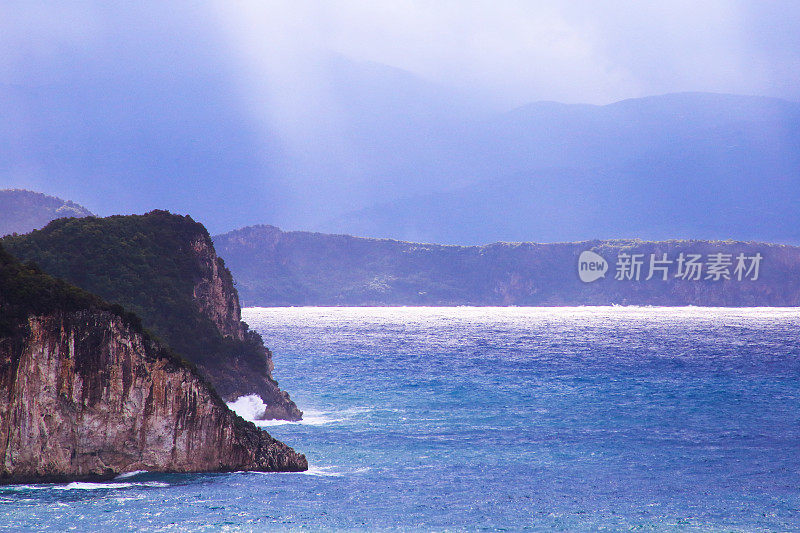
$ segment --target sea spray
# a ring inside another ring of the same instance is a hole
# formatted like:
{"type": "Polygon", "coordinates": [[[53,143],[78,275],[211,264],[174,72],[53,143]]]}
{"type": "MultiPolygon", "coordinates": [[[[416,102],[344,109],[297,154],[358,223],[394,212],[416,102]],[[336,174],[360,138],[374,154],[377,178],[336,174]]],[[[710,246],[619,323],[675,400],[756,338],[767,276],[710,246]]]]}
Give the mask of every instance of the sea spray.
{"type": "Polygon", "coordinates": [[[258,395],[250,394],[251,395],[240,396],[234,401],[227,404],[229,408],[233,410],[236,414],[249,421],[255,421],[261,418],[264,414],[266,410],[266,405],[258,395]]]}
{"type": "Polygon", "coordinates": [[[267,407],[258,395],[247,395],[239,397],[234,401],[227,404],[236,414],[260,427],[266,427],[284,425],[323,425],[344,422],[360,414],[370,412],[369,408],[351,408],[339,411],[321,411],[303,408],[303,418],[298,421],[275,419],[265,420],[261,419],[267,407]]]}

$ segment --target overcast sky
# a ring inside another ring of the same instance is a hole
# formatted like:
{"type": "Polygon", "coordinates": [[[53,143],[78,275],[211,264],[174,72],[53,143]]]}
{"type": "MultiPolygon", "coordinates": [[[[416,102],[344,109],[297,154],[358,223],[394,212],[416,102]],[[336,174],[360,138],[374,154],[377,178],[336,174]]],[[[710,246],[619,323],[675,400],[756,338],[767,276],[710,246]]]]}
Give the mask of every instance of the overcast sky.
{"type": "Polygon", "coordinates": [[[510,106],[536,100],[605,103],[630,97],[690,90],[770,95],[797,99],[800,86],[800,4],[789,1],[670,0],[666,1],[583,1],[561,2],[523,0],[467,1],[461,0],[376,2],[371,0],[303,2],[233,2],[223,0],[213,6],[233,53],[249,73],[268,73],[277,81],[291,84],[297,62],[331,50],[354,59],[370,60],[405,69],[437,82],[480,92],[510,106]]]}
{"type": "Polygon", "coordinates": [[[364,206],[395,184],[408,193],[414,173],[397,171],[392,179],[374,160],[413,159],[395,151],[398,145],[413,153],[415,132],[428,126],[447,128],[448,112],[473,119],[480,112],[504,111],[536,100],[604,104],[628,98],[684,91],[702,91],[774,96],[800,102],[800,5],[789,1],[622,1],[446,0],[260,1],[46,2],[8,0],[0,3],[0,185],[32,188],[82,201],[101,214],[162,206],[183,212],[209,211],[226,196],[240,207],[225,224],[241,224],[251,219],[233,220],[236,213],[255,212],[268,197],[271,212],[300,213],[324,210],[333,196],[364,206]],[[384,153],[363,140],[373,134],[386,136],[384,153]],[[362,137],[355,142],[345,136],[351,125],[359,125],[362,137]],[[400,124],[412,111],[420,118],[400,124]]]}
{"type": "MultiPolygon", "coordinates": [[[[220,46],[220,53],[229,61],[244,90],[261,91],[267,77],[274,92],[291,92],[294,85],[310,81],[314,59],[332,52],[354,59],[373,61],[405,69],[433,81],[483,95],[507,106],[538,100],[603,103],[636,96],[691,90],[770,95],[797,100],[800,84],[800,5],[793,1],[754,0],[582,1],[560,2],[525,0],[351,1],[218,1],[207,3],[174,3],[164,8],[159,1],[137,9],[176,26],[175,31],[205,33],[220,46]]],[[[99,2],[11,2],[0,5],[0,67],[4,81],[13,82],[23,68],[25,56],[55,53],[64,47],[90,48],[104,46],[110,31],[119,39],[135,40],[149,37],[126,29],[124,17],[129,17],[131,8],[110,8],[99,2]]]]}

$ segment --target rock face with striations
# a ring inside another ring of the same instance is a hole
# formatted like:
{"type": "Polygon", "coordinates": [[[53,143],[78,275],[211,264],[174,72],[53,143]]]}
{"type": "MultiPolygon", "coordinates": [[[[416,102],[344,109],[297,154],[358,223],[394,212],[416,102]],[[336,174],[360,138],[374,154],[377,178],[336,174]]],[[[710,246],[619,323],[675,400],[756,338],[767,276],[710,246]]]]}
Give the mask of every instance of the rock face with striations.
{"type": "Polygon", "coordinates": [[[120,473],[137,470],[182,472],[251,470],[264,471],[299,471],[307,469],[306,458],[233,413],[203,378],[185,362],[146,333],[133,315],[27,266],[22,266],[0,248],[0,483],[110,478],[120,473]]]}
{"type": "Polygon", "coordinates": [[[7,237],[1,241],[8,251],[20,259],[33,261],[49,274],[62,278],[115,304],[119,304],[140,316],[145,327],[181,356],[195,364],[227,402],[244,395],[258,394],[266,406],[263,418],[300,420],[302,413],[272,377],[273,365],[272,356],[259,335],[242,322],[239,300],[232,276],[216,252],[206,229],[189,217],[174,215],[164,211],[154,211],[145,215],[56,220],[41,230],[25,235],[7,237]]]}
{"type": "Polygon", "coordinates": [[[239,300],[233,282],[233,278],[218,257],[207,239],[199,238],[191,243],[191,248],[197,259],[201,272],[201,277],[194,282],[193,299],[198,307],[198,311],[209,318],[223,335],[241,340],[244,339],[245,329],[241,321],[241,316],[239,300]]]}

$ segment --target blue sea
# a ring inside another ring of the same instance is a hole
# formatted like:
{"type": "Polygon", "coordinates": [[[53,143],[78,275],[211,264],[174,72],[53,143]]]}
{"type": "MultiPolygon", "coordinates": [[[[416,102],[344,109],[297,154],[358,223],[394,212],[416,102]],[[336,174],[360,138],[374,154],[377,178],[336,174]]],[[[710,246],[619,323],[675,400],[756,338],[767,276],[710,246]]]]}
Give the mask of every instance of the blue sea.
{"type": "MultiPolygon", "coordinates": [[[[15,530],[85,530],[229,531],[291,530],[517,531],[524,530],[753,531],[800,531],[800,309],[744,309],[597,307],[593,308],[248,308],[243,316],[274,351],[276,379],[306,413],[303,423],[263,423],[267,431],[306,454],[312,467],[308,473],[183,475],[134,474],[112,482],[0,487],[0,527],[15,530]]],[[[260,405],[252,398],[242,398],[234,405],[239,412],[254,417],[260,405]]]]}

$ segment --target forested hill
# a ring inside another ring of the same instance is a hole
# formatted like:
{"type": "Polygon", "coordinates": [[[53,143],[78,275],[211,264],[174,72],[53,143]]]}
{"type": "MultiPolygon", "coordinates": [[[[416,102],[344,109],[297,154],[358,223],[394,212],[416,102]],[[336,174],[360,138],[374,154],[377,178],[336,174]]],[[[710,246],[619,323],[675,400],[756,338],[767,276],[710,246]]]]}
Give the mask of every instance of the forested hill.
{"type": "Polygon", "coordinates": [[[214,237],[216,248],[236,278],[238,290],[245,306],[349,305],[362,306],[399,305],[417,306],[462,305],[498,306],[641,305],[758,306],[800,306],[800,247],[752,242],[716,241],[658,241],[620,240],[549,244],[523,243],[499,243],[483,246],[449,246],[303,232],[284,232],[273,226],[252,226],[214,237]]]}
{"type": "Polygon", "coordinates": [[[215,251],[205,227],[186,216],[173,215],[165,211],[155,211],[144,215],[58,219],[30,234],[6,237],[0,241],[9,252],[23,261],[33,261],[46,273],[63,279],[126,309],[141,317],[144,326],[186,359],[196,364],[226,400],[249,394],[259,394],[268,407],[266,417],[298,419],[302,414],[271,378],[271,353],[264,347],[260,336],[241,322],[238,296],[230,273],[215,251]]]}

